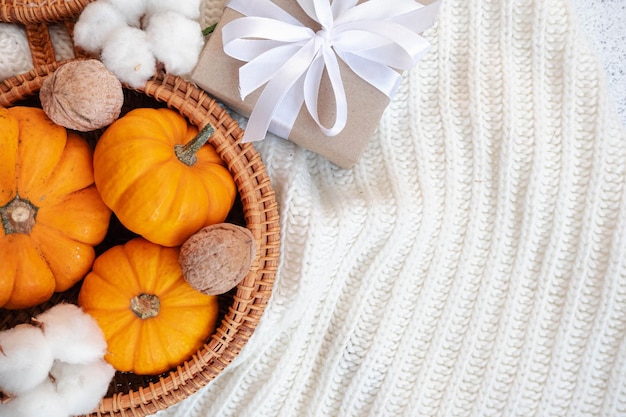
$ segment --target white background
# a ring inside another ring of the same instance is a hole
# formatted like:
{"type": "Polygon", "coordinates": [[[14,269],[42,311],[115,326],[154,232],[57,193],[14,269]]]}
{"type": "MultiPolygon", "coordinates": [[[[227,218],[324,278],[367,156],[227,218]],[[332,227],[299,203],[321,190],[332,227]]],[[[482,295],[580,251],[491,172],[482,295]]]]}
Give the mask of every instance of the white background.
{"type": "Polygon", "coordinates": [[[598,50],[598,55],[604,66],[609,86],[609,90],[623,122],[626,126],[626,0],[571,0],[571,3],[576,10],[580,25],[588,40],[598,50]]]}

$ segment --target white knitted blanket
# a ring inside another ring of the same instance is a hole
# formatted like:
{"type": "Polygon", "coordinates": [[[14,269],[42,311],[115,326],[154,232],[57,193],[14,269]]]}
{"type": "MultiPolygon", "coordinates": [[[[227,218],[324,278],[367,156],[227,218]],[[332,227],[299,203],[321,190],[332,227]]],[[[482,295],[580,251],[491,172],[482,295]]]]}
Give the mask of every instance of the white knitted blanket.
{"type": "MultiPolygon", "coordinates": [[[[358,166],[342,171],[324,159],[274,136],[257,145],[267,167],[280,203],[282,246],[278,273],[271,301],[254,335],[234,363],[206,388],[157,416],[161,417],[338,416],[626,416],[626,134],[610,101],[601,66],[579,30],[575,15],[566,0],[444,0],[437,25],[426,33],[434,48],[406,77],[358,166]]],[[[203,19],[206,24],[218,17],[224,0],[204,0],[203,19]]]]}

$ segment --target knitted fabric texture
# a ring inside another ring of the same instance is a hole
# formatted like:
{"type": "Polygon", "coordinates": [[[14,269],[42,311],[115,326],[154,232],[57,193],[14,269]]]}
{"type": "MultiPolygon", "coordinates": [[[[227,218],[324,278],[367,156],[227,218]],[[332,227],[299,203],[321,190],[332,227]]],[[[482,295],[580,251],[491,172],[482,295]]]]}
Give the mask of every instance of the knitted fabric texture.
{"type": "MultiPolygon", "coordinates": [[[[579,30],[576,17],[566,0],[444,0],[436,26],[426,33],[434,48],[404,79],[360,161],[352,170],[342,170],[320,157],[289,142],[272,136],[255,145],[263,157],[279,200],[282,231],[280,262],[272,298],[256,331],[237,359],[214,381],[179,404],[156,414],[160,417],[330,416],[626,416],[626,134],[609,99],[600,63],[579,30]]],[[[203,2],[205,23],[222,9],[209,0],[203,2]]]]}
{"type": "Polygon", "coordinates": [[[340,170],[322,158],[279,138],[269,138],[258,145],[278,195],[281,210],[282,246],[279,270],[271,302],[255,334],[233,364],[202,392],[161,413],[159,417],[208,416],[613,416],[626,414],[626,149],[626,135],[608,98],[602,66],[580,32],[574,12],[565,0],[444,0],[437,25],[425,35],[434,45],[429,55],[407,74],[360,162],[351,170],[340,170]]]}

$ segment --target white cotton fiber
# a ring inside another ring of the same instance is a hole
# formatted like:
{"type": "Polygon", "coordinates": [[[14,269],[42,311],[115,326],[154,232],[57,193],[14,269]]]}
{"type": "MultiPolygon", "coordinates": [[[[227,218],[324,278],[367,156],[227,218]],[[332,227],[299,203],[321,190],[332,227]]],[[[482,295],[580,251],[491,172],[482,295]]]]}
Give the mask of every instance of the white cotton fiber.
{"type": "Polygon", "coordinates": [[[109,38],[101,53],[101,59],[105,66],[118,77],[118,79],[134,88],[143,87],[148,79],[149,79],[156,73],[156,61],[151,51],[150,46],[145,32],[139,29],[128,27],[121,28],[109,38]]]}
{"type": "Polygon", "coordinates": [[[93,318],[76,305],[67,303],[62,303],[54,306],[34,318],[41,326],[44,336],[51,348],[55,359],[69,363],[88,363],[103,357],[106,352],[107,344],[101,329],[93,318]]]}
{"type": "Polygon", "coordinates": [[[170,11],[163,11],[150,16],[145,31],[153,53],[156,59],[164,64],[166,72],[175,75],[183,75],[189,73],[195,66],[204,43],[201,27],[199,23],[178,13],[170,11]]]}
{"type": "Polygon", "coordinates": [[[74,28],[74,43],[89,52],[96,53],[100,52],[106,41],[109,36],[120,28],[126,26],[126,20],[123,14],[111,4],[103,1],[96,1],[88,4],[78,18],[74,28]]]}
{"type": "Polygon", "coordinates": [[[109,364],[103,360],[98,360],[93,362],[84,364],[70,364],[56,361],[49,374],[53,377],[58,395],[62,398],[66,407],[72,415],[81,415],[91,413],[98,405],[100,401],[106,394],[110,383],[115,373],[115,369],[109,364]]]}
{"type": "Polygon", "coordinates": [[[40,384],[33,389],[27,392],[15,397],[0,405],[0,417],[69,417],[70,413],[64,404],[61,397],[57,395],[55,388],[50,380],[46,380],[44,383],[40,384]]]}
{"type": "Polygon", "coordinates": [[[190,19],[198,19],[200,15],[200,8],[201,0],[146,0],[146,13],[151,16],[152,14],[168,11],[176,12],[190,19]]]}
{"type": "Polygon", "coordinates": [[[107,2],[112,5],[121,12],[121,13],[125,18],[127,24],[136,27],[140,27],[142,17],[145,13],[146,9],[146,4],[151,0],[101,0],[99,1],[107,2]]]}
{"type": "Polygon", "coordinates": [[[11,395],[18,395],[31,389],[46,380],[53,361],[53,353],[42,332],[38,327],[22,324],[7,330],[0,332],[0,390],[11,395]]]}

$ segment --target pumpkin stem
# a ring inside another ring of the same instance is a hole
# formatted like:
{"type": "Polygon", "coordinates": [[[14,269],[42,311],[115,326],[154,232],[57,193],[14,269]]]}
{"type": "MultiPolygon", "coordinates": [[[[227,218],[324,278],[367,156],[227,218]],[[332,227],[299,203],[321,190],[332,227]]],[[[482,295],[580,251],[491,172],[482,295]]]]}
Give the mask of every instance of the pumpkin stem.
{"type": "Polygon", "coordinates": [[[5,234],[20,233],[25,234],[29,234],[35,224],[35,220],[38,208],[27,200],[19,198],[17,195],[13,200],[6,205],[0,208],[0,215],[5,234]]]}
{"type": "Polygon", "coordinates": [[[143,320],[158,316],[161,309],[161,302],[159,299],[159,297],[153,294],[148,294],[142,293],[135,297],[130,300],[130,308],[136,316],[143,320]]]}
{"type": "Polygon", "coordinates": [[[189,166],[193,166],[197,161],[197,157],[196,155],[198,151],[208,140],[215,130],[210,123],[203,127],[197,135],[190,141],[184,145],[177,144],[174,148],[175,153],[178,159],[183,163],[189,166]]]}

